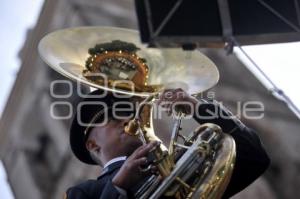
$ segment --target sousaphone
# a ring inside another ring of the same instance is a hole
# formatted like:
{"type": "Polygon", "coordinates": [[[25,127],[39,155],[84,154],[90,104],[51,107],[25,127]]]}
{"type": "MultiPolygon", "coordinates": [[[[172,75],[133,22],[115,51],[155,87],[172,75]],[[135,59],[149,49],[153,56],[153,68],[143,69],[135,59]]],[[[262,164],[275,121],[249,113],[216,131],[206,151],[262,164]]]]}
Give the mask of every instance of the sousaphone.
{"type": "MultiPolygon", "coordinates": [[[[41,57],[48,65],[61,74],[80,83],[94,88],[116,93],[140,97],[145,99],[139,104],[135,117],[125,128],[125,132],[133,136],[139,136],[145,144],[153,140],[159,140],[159,135],[153,127],[152,112],[160,92],[167,88],[181,88],[192,95],[196,95],[212,87],[218,82],[219,76],[217,68],[212,61],[198,51],[184,51],[180,49],[166,49],[148,48],[140,43],[138,31],[133,30],[109,27],[76,27],[53,32],[45,36],[40,42],[38,48],[41,57]]],[[[235,158],[235,144],[233,138],[223,133],[220,127],[211,123],[202,124],[186,137],[179,132],[181,120],[186,114],[181,110],[176,112],[177,116],[173,130],[170,134],[171,141],[168,147],[162,144],[151,152],[151,164],[147,169],[154,165],[158,168],[158,173],[153,174],[135,194],[135,198],[158,198],[165,196],[176,198],[221,198],[229,181],[233,169],[235,158]]]]}

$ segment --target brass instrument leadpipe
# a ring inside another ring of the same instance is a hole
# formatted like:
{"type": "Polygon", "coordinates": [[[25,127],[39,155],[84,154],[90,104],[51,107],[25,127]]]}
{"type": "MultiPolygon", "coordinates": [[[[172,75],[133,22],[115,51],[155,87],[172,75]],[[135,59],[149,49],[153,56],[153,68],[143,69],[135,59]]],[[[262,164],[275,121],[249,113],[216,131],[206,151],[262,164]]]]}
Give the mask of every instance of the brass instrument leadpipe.
{"type": "Polygon", "coordinates": [[[180,111],[179,111],[176,116],[178,118],[176,118],[174,126],[172,132],[169,146],[169,150],[170,158],[172,162],[175,162],[175,148],[177,144],[177,140],[179,135],[179,131],[181,130],[181,123],[182,119],[184,116],[184,114],[180,111]]]}
{"type": "Polygon", "coordinates": [[[125,128],[125,133],[127,133],[134,136],[139,135],[143,143],[146,144],[152,141],[156,141],[160,142],[160,145],[150,152],[155,158],[154,165],[157,167],[158,171],[162,178],[167,177],[170,173],[175,163],[171,161],[170,156],[167,149],[165,145],[163,145],[161,140],[155,135],[152,122],[153,121],[152,112],[153,106],[158,95],[158,93],[149,96],[142,102],[140,104],[136,112],[135,118],[129,121],[128,124],[125,128]]]}

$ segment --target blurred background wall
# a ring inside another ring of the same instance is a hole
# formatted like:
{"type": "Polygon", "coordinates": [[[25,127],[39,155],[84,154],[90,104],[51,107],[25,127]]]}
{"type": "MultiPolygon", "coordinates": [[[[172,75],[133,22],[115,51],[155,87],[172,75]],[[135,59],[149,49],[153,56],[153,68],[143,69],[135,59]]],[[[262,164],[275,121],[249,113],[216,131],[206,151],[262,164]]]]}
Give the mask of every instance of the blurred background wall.
{"type": "MultiPolygon", "coordinates": [[[[94,25],[123,27],[137,29],[137,20],[135,14],[133,0],[46,0],[36,26],[28,32],[26,41],[19,55],[22,60],[22,65],[0,122],[0,155],[8,174],[9,179],[15,198],[48,199],[55,199],[62,198],[64,193],[67,188],[88,178],[95,178],[99,175],[100,169],[96,167],[87,166],[77,160],[71,153],[68,141],[68,132],[71,120],[54,120],[50,114],[51,103],[62,100],[50,96],[50,84],[55,80],[61,80],[65,79],[42,62],[37,53],[37,45],[41,38],[51,31],[69,27],[94,25]]],[[[221,78],[217,86],[209,91],[215,93],[215,97],[236,114],[240,106],[249,101],[261,101],[266,109],[263,119],[243,121],[251,127],[257,130],[272,160],[271,166],[266,173],[244,191],[234,197],[236,199],[266,199],[290,199],[300,195],[298,187],[300,183],[300,150],[299,121],[283,103],[275,99],[257,80],[238,59],[235,55],[226,55],[224,49],[201,49],[201,51],[213,60],[219,68],[221,78]]],[[[75,108],[79,98],[76,93],[76,85],[74,82],[71,87],[65,84],[56,84],[54,92],[61,95],[73,92],[67,99],[75,108]]],[[[54,114],[61,116],[69,115],[70,107],[59,105],[54,108],[54,114]]],[[[82,87],[82,92],[88,92],[88,88],[82,87]]],[[[163,129],[167,127],[163,125],[158,128],[163,129]]]]}

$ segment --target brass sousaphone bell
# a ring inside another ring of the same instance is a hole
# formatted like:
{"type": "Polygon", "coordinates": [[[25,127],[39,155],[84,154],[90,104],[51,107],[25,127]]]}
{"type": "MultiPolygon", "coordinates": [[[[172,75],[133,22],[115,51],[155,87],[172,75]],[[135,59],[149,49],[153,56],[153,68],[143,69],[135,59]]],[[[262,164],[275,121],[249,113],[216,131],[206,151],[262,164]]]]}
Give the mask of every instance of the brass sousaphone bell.
{"type": "MultiPolygon", "coordinates": [[[[190,51],[186,52],[181,49],[164,49],[148,48],[140,43],[138,31],[133,30],[109,27],[78,27],[61,30],[48,34],[40,41],[38,49],[41,57],[48,65],[61,74],[84,85],[117,93],[143,97],[144,101],[140,104],[135,117],[125,129],[128,134],[140,136],[143,142],[147,143],[152,140],[160,140],[153,127],[152,110],[158,95],[165,88],[181,88],[192,95],[196,95],[212,87],[218,82],[219,76],[218,70],[212,61],[198,51],[190,51]]],[[[170,196],[176,198],[221,198],[230,178],[235,158],[235,142],[229,135],[224,134],[218,125],[211,124],[203,124],[181,142],[177,139],[184,136],[179,133],[181,117],[176,120],[169,148],[162,144],[152,152],[153,162],[158,168],[159,174],[153,174],[134,196],[138,198],[159,198],[163,196],[170,196]],[[181,155],[176,159],[179,150],[181,155]]]]}
{"type": "MultiPolygon", "coordinates": [[[[136,52],[137,57],[147,61],[145,64],[149,71],[141,74],[147,76],[145,89],[152,87],[162,89],[169,86],[182,86],[189,94],[196,94],[204,91],[212,87],[218,82],[219,76],[218,70],[212,61],[198,51],[192,51],[186,52],[181,49],[164,49],[148,48],[144,45],[140,43],[138,31],[120,28],[104,27],[80,27],[78,28],[72,28],[61,30],[48,34],[41,40],[38,48],[41,57],[48,65],[61,74],[71,79],[92,87],[120,93],[129,94],[140,96],[148,96],[156,92],[156,89],[151,89],[148,91],[137,89],[128,89],[116,86],[112,89],[112,85],[104,85],[98,84],[84,77],[83,72],[86,68],[86,62],[91,56],[89,49],[95,47],[96,44],[101,44],[119,40],[134,44],[139,49],[136,52]]],[[[119,80],[131,82],[130,73],[122,75],[122,71],[119,71],[119,80]]],[[[125,56],[125,52],[119,54],[125,56]]],[[[108,73],[107,78],[111,76],[108,73]]]]}

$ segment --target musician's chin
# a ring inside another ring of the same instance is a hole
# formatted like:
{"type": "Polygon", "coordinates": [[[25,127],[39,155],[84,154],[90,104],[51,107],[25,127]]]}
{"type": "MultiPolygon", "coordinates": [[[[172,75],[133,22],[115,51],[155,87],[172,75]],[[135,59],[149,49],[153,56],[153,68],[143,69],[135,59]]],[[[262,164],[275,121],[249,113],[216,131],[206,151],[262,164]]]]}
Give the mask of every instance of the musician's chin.
{"type": "Polygon", "coordinates": [[[133,153],[138,147],[142,146],[143,143],[142,142],[137,136],[132,136],[125,133],[121,136],[123,137],[123,141],[125,149],[128,153],[127,155],[129,155],[133,153]]]}

